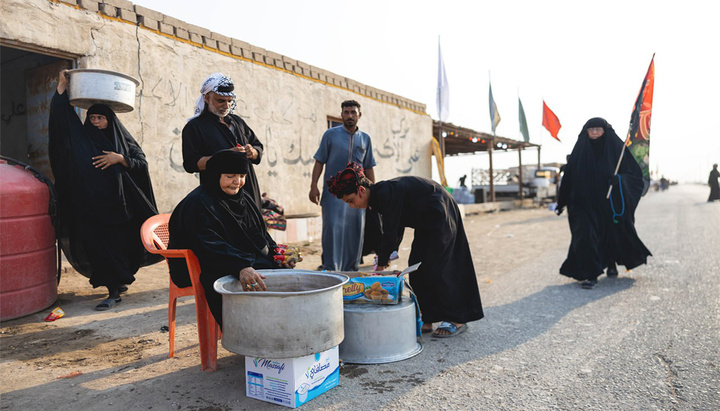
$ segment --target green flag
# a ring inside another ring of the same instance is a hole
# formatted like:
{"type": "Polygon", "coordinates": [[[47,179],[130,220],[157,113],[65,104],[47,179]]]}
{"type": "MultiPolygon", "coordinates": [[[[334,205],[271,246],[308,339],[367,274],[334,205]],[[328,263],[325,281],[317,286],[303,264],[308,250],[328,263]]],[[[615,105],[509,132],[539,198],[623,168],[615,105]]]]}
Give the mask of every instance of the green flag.
{"type": "Polygon", "coordinates": [[[519,123],[520,131],[523,136],[524,140],[525,143],[529,142],[529,132],[527,124],[526,118],[522,104],[520,98],[518,98],[519,106],[518,113],[519,111],[519,123]]]}

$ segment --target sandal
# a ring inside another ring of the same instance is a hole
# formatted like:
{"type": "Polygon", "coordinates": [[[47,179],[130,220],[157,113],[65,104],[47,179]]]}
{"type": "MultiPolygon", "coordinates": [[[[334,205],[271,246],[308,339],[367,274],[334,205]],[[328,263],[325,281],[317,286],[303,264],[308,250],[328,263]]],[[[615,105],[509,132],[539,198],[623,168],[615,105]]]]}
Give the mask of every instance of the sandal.
{"type": "Polygon", "coordinates": [[[443,321],[432,334],[433,337],[440,338],[448,338],[453,337],[464,332],[468,328],[466,324],[459,325],[459,326],[447,321],[443,321]],[[446,333],[440,334],[437,332],[441,330],[448,332],[446,333]]]}
{"type": "Polygon", "coordinates": [[[585,280],[581,282],[581,288],[586,289],[592,289],[596,286],[597,282],[597,280],[585,280]]]}
{"type": "Polygon", "coordinates": [[[113,307],[118,303],[122,301],[123,300],[119,297],[115,298],[109,297],[98,304],[95,308],[98,311],[104,311],[108,310],[113,307]]]}

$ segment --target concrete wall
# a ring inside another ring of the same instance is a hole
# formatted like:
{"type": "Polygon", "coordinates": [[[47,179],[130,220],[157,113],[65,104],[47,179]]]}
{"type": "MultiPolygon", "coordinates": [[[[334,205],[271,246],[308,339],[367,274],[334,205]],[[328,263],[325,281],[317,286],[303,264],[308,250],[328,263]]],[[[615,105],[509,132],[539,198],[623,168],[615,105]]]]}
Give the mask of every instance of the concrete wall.
{"type": "Polygon", "coordinates": [[[79,68],[101,68],[129,74],[139,79],[135,111],[118,116],[141,145],[147,156],[160,212],[167,212],[197,185],[197,178],[182,170],[181,131],[191,114],[202,82],[211,73],[220,71],[234,79],[238,96],[236,113],[243,117],[265,145],[264,160],[256,168],[261,189],[280,202],[289,214],[317,214],[320,208],[307,200],[314,154],[322,134],[327,127],[327,116],[339,117],[341,100],[354,99],[361,103],[363,115],[359,127],[371,135],[378,164],[376,175],[380,180],[402,175],[431,176],[431,118],[426,114],[424,105],[356,82],[310,65],[186,23],[123,0],[71,0],[60,2],[44,0],[1,0],[0,42],[5,46],[29,49],[42,53],[74,56],[79,68]]]}

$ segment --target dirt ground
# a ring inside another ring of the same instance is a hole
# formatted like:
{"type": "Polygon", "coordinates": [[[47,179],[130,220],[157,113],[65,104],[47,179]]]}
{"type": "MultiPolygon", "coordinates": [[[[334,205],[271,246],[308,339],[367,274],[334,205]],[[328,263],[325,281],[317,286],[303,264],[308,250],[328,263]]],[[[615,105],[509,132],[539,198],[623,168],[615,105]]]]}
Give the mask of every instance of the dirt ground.
{"type": "MultiPolygon", "coordinates": [[[[86,278],[66,267],[59,285],[58,300],[46,310],[0,324],[0,409],[181,409],[206,410],[255,409],[264,403],[245,398],[243,375],[236,370],[244,367],[244,358],[219,347],[217,377],[208,380],[201,371],[193,299],[185,298],[178,303],[175,358],[168,358],[167,307],[169,277],[165,262],[140,270],[121,303],[110,311],[100,312],[93,309],[106,295],[105,288],[92,289],[86,278]],[[224,396],[212,391],[224,389],[212,384],[230,384],[240,392],[234,405],[217,401],[224,396]],[[54,307],[61,307],[66,315],[53,323],[42,321],[54,307]],[[155,389],[140,389],[151,386],[155,389]]],[[[569,236],[566,222],[562,223],[547,209],[533,208],[465,217],[465,224],[476,264],[481,293],[501,274],[527,263],[543,252],[544,239],[555,238],[567,244],[569,236]]],[[[314,270],[320,264],[319,243],[301,243],[304,259],[297,268],[314,270]]],[[[400,259],[395,261],[396,268],[404,269],[412,237],[410,229],[400,249],[400,259]]],[[[352,368],[343,367],[341,378],[351,376],[352,368]]],[[[483,295],[484,304],[494,303],[483,295]]]]}

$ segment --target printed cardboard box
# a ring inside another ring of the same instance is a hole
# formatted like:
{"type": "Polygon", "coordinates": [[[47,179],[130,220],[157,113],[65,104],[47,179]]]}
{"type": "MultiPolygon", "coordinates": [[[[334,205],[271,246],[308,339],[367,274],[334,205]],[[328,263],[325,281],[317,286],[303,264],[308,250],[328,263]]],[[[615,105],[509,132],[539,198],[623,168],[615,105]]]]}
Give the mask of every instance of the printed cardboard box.
{"type": "Polygon", "coordinates": [[[344,303],[361,303],[384,304],[398,304],[402,296],[404,276],[416,270],[421,262],[409,267],[402,271],[361,273],[362,272],[342,272],[352,278],[343,286],[343,299],[344,303]]]}
{"type": "Polygon", "coordinates": [[[248,397],[289,407],[295,408],[318,396],[339,384],[339,367],[338,346],[323,352],[302,357],[281,359],[271,359],[246,356],[245,360],[246,378],[246,393],[248,397]]]}

